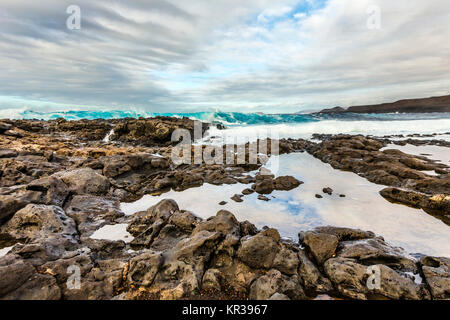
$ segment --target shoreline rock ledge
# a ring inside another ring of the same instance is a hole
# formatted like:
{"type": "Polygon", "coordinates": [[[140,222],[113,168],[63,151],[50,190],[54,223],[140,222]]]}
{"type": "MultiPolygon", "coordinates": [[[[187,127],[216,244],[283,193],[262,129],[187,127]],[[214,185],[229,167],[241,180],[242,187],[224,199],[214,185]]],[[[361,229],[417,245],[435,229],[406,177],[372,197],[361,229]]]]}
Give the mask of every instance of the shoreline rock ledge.
{"type": "Polygon", "coordinates": [[[10,220],[0,226],[0,249],[8,246],[13,248],[0,258],[0,299],[227,299],[281,299],[301,300],[325,297],[339,299],[405,299],[409,300],[450,299],[450,258],[422,256],[418,258],[409,256],[403,249],[391,246],[381,237],[367,231],[326,226],[299,232],[299,242],[283,240],[277,230],[265,227],[261,231],[248,221],[239,222],[232,213],[222,210],[209,219],[203,220],[188,211],[180,209],[174,200],[164,200],[149,209],[130,216],[124,216],[114,211],[115,205],[109,202],[107,212],[91,209],[82,214],[73,207],[64,209],[56,204],[28,204],[17,211],[10,220]],[[109,219],[109,224],[125,225],[127,231],[132,237],[129,242],[92,239],[92,234],[109,219]],[[94,220],[96,214],[102,215],[102,222],[94,220]],[[88,227],[91,220],[95,227],[88,227]]]}

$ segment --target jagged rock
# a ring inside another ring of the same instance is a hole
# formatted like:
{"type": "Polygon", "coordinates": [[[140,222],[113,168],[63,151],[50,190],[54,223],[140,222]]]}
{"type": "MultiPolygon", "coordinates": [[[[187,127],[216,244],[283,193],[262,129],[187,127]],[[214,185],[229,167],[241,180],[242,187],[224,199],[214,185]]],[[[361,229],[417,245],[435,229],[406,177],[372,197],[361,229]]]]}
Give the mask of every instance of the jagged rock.
{"type": "Polygon", "coordinates": [[[324,267],[325,272],[341,294],[349,298],[363,300],[368,299],[373,295],[380,295],[392,299],[401,300],[405,299],[410,300],[416,300],[429,299],[429,294],[422,285],[415,284],[414,281],[404,276],[384,265],[375,265],[370,267],[379,268],[379,287],[375,282],[373,287],[368,286],[369,276],[373,275],[368,266],[357,263],[355,260],[346,258],[331,258],[325,262],[324,267]]]}
{"type": "Polygon", "coordinates": [[[369,231],[365,231],[358,229],[354,229],[338,227],[326,226],[321,227],[317,227],[313,229],[314,232],[335,235],[339,241],[344,241],[359,240],[372,238],[376,237],[374,233],[369,231]]]}
{"type": "Polygon", "coordinates": [[[421,208],[425,211],[440,218],[449,225],[450,223],[450,196],[445,194],[436,194],[432,196],[417,192],[404,190],[401,190],[397,188],[386,188],[380,191],[380,193],[383,197],[390,201],[405,204],[417,208],[421,208]]]}
{"type": "Polygon", "coordinates": [[[172,224],[182,230],[186,232],[192,232],[197,225],[201,222],[201,219],[196,216],[192,213],[188,211],[175,211],[171,216],[168,221],[168,223],[172,224]]]}
{"type": "Polygon", "coordinates": [[[61,179],[69,188],[69,190],[75,194],[105,195],[109,191],[110,183],[106,177],[99,174],[92,169],[88,168],[78,169],[70,171],[66,171],[54,174],[54,177],[61,179]]]}
{"type": "Polygon", "coordinates": [[[12,125],[4,122],[0,122],[0,134],[4,133],[6,131],[11,129],[12,127],[12,125]]]}
{"type": "Polygon", "coordinates": [[[153,282],[159,270],[162,265],[164,259],[160,253],[151,252],[147,252],[143,254],[131,259],[130,264],[128,275],[128,280],[130,284],[141,286],[150,286],[153,282]]]}
{"type": "Polygon", "coordinates": [[[328,187],[327,187],[322,189],[323,193],[330,195],[332,195],[333,191],[334,190],[328,187]]]}
{"type": "Polygon", "coordinates": [[[291,176],[279,176],[281,177],[277,177],[274,181],[276,190],[283,190],[288,191],[296,188],[303,183],[295,178],[291,176]]]}
{"type": "Polygon", "coordinates": [[[21,198],[18,198],[11,195],[0,195],[0,222],[4,221],[8,219],[18,211],[26,206],[29,202],[21,198]]]}
{"type": "Polygon", "coordinates": [[[421,266],[423,274],[425,277],[426,282],[430,288],[432,297],[435,300],[446,300],[450,299],[450,258],[422,257],[420,261],[421,266]]]}
{"type": "Polygon", "coordinates": [[[243,202],[242,197],[244,196],[242,195],[235,194],[232,198],[231,196],[231,200],[235,201],[236,202],[243,202]]]}
{"type": "Polygon", "coordinates": [[[312,254],[319,265],[323,264],[327,259],[331,258],[334,254],[338,245],[338,238],[335,236],[330,234],[311,232],[306,232],[303,242],[307,248],[312,254]]]}
{"type": "Polygon", "coordinates": [[[305,296],[301,286],[300,286],[298,277],[294,275],[295,276],[289,277],[284,275],[283,276],[279,270],[271,269],[267,275],[261,277],[254,281],[250,288],[250,293],[249,298],[253,300],[267,300],[276,293],[283,294],[294,300],[298,300],[305,299],[305,296]]]}
{"type": "Polygon", "coordinates": [[[202,289],[207,290],[207,289],[211,289],[220,291],[221,289],[221,283],[223,280],[223,274],[217,269],[208,269],[203,276],[202,283],[202,289]]]}
{"type": "Polygon", "coordinates": [[[38,199],[33,201],[35,203],[58,206],[62,207],[66,199],[69,194],[69,191],[65,183],[60,180],[50,176],[46,177],[32,181],[31,183],[26,186],[26,189],[32,191],[39,192],[40,194],[38,199]]]}
{"type": "Polygon", "coordinates": [[[118,200],[98,196],[88,195],[75,195],[65,207],[66,214],[76,221],[79,231],[83,234],[92,232],[98,229],[108,221],[112,222],[125,215],[120,209],[120,204],[118,200]]]}
{"type": "Polygon", "coordinates": [[[17,156],[18,154],[18,152],[14,150],[10,149],[0,149],[0,159],[5,158],[13,158],[17,156]]]}
{"type": "Polygon", "coordinates": [[[253,194],[255,191],[251,189],[247,188],[248,189],[244,189],[242,192],[243,195],[246,195],[253,194]]]}
{"type": "Polygon", "coordinates": [[[212,254],[219,243],[222,237],[219,232],[211,232],[204,230],[196,233],[189,238],[184,239],[179,242],[173,250],[168,251],[164,262],[154,281],[154,286],[160,293],[162,299],[180,298],[189,295],[195,290],[199,289],[201,285],[201,280],[206,268],[205,263],[210,260],[212,254]]]}
{"type": "Polygon", "coordinates": [[[248,265],[253,268],[259,268],[268,269],[272,268],[274,260],[280,248],[280,243],[279,245],[280,238],[278,232],[273,229],[267,229],[252,237],[241,239],[241,245],[237,252],[239,259],[248,265]]]}
{"type": "Polygon", "coordinates": [[[396,270],[407,271],[411,272],[416,270],[416,262],[411,258],[407,256],[406,252],[402,249],[388,245],[380,238],[372,238],[368,239],[351,241],[344,241],[340,243],[338,257],[355,259],[361,263],[366,265],[377,264],[384,264],[396,270]]]}
{"type": "Polygon", "coordinates": [[[301,279],[301,281],[306,293],[311,296],[312,296],[318,293],[326,293],[332,291],[333,287],[329,279],[323,276],[316,266],[311,261],[303,250],[299,250],[298,254],[299,260],[299,264],[298,273],[301,279]]]}
{"type": "Polygon", "coordinates": [[[246,220],[247,221],[241,222],[240,223],[240,232],[242,237],[248,236],[252,236],[257,234],[258,232],[258,230],[255,225],[246,220]]]}
{"type": "Polygon", "coordinates": [[[173,200],[168,200],[166,199],[161,201],[147,210],[136,214],[133,217],[127,228],[128,232],[136,238],[133,241],[134,243],[143,241],[148,244],[150,244],[172,215],[174,213],[179,210],[177,203],[173,200]]]}
{"type": "Polygon", "coordinates": [[[275,188],[275,186],[273,181],[270,177],[270,179],[258,179],[257,177],[257,180],[253,186],[252,184],[252,189],[256,191],[259,194],[268,194],[272,193],[275,188]]]}
{"type": "Polygon", "coordinates": [[[262,201],[266,201],[267,202],[271,200],[267,197],[262,195],[258,195],[257,199],[262,201]]]}
{"type": "Polygon", "coordinates": [[[30,204],[20,210],[6,223],[0,228],[0,233],[7,234],[12,238],[23,241],[30,241],[40,238],[45,239],[51,236],[64,238],[70,241],[75,241],[77,234],[75,222],[69,217],[65,213],[60,207],[52,206],[30,204]]]}
{"type": "Polygon", "coordinates": [[[31,264],[19,259],[17,260],[13,257],[0,259],[0,274],[2,275],[0,278],[0,299],[5,300],[57,300],[61,298],[61,292],[59,287],[57,286],[55,278],[49,275],[44,275],[37,273],[36,269],[31,264]]]}
{"type": "Polygon", "coordinates": [[[274,268],[280,271],[284,274],[288,275],[292,275],[296,274],[299,262],[298,254],[287,245],[283,245],[281,249],[278,252],[274,259],[273,264],[273,268],[274,268]]]}

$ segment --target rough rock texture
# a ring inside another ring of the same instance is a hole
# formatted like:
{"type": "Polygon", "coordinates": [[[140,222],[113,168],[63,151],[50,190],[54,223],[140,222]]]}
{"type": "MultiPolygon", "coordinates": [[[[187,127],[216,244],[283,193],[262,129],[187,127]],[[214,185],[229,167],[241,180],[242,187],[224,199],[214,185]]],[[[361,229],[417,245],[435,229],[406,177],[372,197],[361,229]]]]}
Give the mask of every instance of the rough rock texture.
{"type": "Polygon", "coordinates": [[[449,214],[448,199],[450,187],[449,168],[446,164],[438,163],[425,157],[409,155],[394,149],[381,150],[389,141],[361,136],[343,135],[321,136],[322,142],[307,147],[308,152],[324,162],[331,164],[334,168],[354,172],[374,183],[385,185],[390,187],[381,192],[382,196],[392,201],[409,205],[420,208],[433,215],[440,218],[448,224],[449,214]],[[435,171],[439,176],[430,176],[421,171],[435,171]]]}
{"type": "Polygon", "coordinates": [[[419,262],[408,256],[402,249],[390,246],[371,232],[346,228],[320,227],[298,234],[304,250],[297,243],[282,241],[277,230],[268,228],[259,231],[249,222],[238,222],[232,213],[223,210],[205,221],[187,211],[181,210],[173,200],[164,200],[145,211],[126,217],[120,214],[114,202],[97,196],[79,195],[73,197],[65,212],[62,208],[50,205],[29,204],[17,212],[1,229],[0,246],[7,239],[16,244],[11,251],[0,259],[0,299],[112,299],[120,295],[121,299],[180,299],[200,296],[225,299],[311,299],[320,294],[355,299],[448,299],[449,262],[446,258],[423,257],[419,262]],[[111,222],[128,223],[128,230],[135,238],[134,243],[127,244],[121,241],[95,240],[88,237],[93,230],[86,221],[93,219],[91,225],[95,225],[96,216],[107,219],[109,213],[111,222]],[[375,266],[380,272],[379,286],[374,288],[369,285],[373,274],[368,271],[375,266]],[[78,288],[69,286],[75,274],[81,276],[78,288]],[[419,283],[410,275],[420,275],[425,279],[419,283]]]}
{"type": "MultiPolygon", "coordinates": [[[[0,257],[0,299],[171,299],[205,297],[213,299],[311,299],[322,293],[335,298],[448,299],[449,262],[447,258],[425,257],[417,261],[370,232],[345,228],[321,227],[299,233],[300,244],[282,240],[277,230],[266,228],[260,231],[248,221],[238,222],[232,213],[223,210],[203,221],[193,213],[179,208],[175,201],[165,200],[145,211],[126,217],[120,208],[120,202],[134,200],[145,194],[161,194],[170,190],[180,191],[207,183],[216,185],[242,183],[247,185],[239,198],[245,201],[245,196],[257,192],[261,199],[275,190],[291,190],[302,183],[290,176],[277,177],[262,167],[264,158],[252,164],[247,157],[244,163],[231,163],[224,165],[187,163],[179,165],[170,160],[173,147],[169,137],[175,128],[193,129],[193,122],[188,119],[155,118],[151,119],[86,120],[75,121],[1,120],[0,125],[0,249],[8,248],[8,253],[0,257]],[[130,243],[119,240],[91,239],[92,234],[106,225],[125,225],[133,238],[130,243]],[[380,287],[372,290],[367,285],[370,266],[378,266],[381,272],[380,287]],[[79,275],[80,287],[74,288],[69,285],[79,275]],[[254,177],[248,172],[260,169],[254,177]],[[112,131],[109,140],[102,140],[112,131]]],[[[304,140],[283,139],[279,141],[280,154],[306,151],[339,169],[350,170],[375,182],[412,193],[383,192],[393,200],[423,208],[442,219],[446,216],[448,189],[448,168],[444,165],[392,150],[379,151],[391,140],[352,136],[324,136],[320,144],[304,140]],[[434,170],[438,176],[425,175],[421,170],[434,170]]],[[[431,139],[428,144],[444,145],[431,139]]]]}
{"type": "Polygon", "coordinates": [[[450,300],[450,258],[422,257],[420,262],[425,280],[429,287],[432,295],[433,299],[438,300],[450,300]]]}

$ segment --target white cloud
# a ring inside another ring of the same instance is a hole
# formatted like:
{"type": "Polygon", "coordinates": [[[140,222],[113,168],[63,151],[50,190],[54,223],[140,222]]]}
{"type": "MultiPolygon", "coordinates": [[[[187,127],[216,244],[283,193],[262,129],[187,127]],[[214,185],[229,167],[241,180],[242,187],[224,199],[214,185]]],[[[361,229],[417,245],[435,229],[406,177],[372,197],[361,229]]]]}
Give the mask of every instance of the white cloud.
{"type": "Polygon", "coordinates": [[[279,7],[274,7],[266,9],[259,15],[258,16],[258,21],[262,22],[266,22],[270,20],[272,18],[281,17],[287,14],[293,10],[293,8],[288,6],[277,6],[279,7]]]}
{"type": "MultiPolygon", "coordinates": [[[[64,104],[144,107],[153,111],[198,110],[213,107],[235,110],[294,111],[304,108],[379,102],[401,98],[448,94],[450,82],[450,10],[446,0],[425,1],[421,0],[329,0],[323,8],[305,12],[295,12],[296,5],[306,1],[282,0],[275,6],[271,0],[202,0],[192,1],[170,0],[96,1],[78,0],[82,15],[82,31],[70,31],[65,28],[66,8],[72,1],[41,0],[39,4],[23,0],[3,0],[0,9],[3,14],[0,23],[0,64],[7,67],[0,74],[0,96],[12,96],[64,104]],[[367,7],[377,4],[381,10],[381,30],[367,29],[367,7]]],[[[306,0],[311,5],[322,1],[306,0]]]]}

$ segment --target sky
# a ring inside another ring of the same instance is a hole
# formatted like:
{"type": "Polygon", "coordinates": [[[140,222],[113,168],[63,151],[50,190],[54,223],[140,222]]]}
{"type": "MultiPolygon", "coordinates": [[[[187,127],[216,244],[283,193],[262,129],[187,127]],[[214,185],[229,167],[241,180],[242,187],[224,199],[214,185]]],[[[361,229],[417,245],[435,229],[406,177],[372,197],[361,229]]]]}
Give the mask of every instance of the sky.
{"type": "Polygon", "coordinates": [[[0,109],[65,110],[115,109],[157,112],[237,111],[242,112],[290,113],[332,107],[389,102],[405,98],[416,98],[450,94],[450,6],[447,0],[232,0],[98,0],[0,0],[0,109]],[[67,8],[78,6],[80,14],[67,8]]]}

